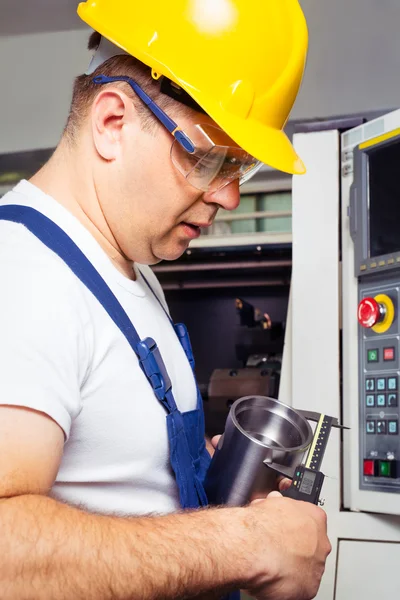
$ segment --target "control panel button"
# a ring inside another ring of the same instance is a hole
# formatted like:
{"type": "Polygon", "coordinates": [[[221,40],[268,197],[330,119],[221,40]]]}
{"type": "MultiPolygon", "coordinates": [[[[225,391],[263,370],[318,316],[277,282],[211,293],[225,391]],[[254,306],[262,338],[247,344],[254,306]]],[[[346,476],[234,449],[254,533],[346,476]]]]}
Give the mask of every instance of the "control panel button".
{"type": "Polygon", "coordinates": [[[364,463],[363,472],[364,476],[375,476],[375,462],[374,460],[364,459],[364,463]]]}
{"type": "Polygon", "coordinates": [[[385,394],[378,394],[377,397],[377,406],[380,407],[385,407],[386,403],[386,398],[385,394]]]}
{"type": "Polygon", "coordinates": [[[375,434],[375,421],[373,420],[368,420],[366,424],[366,433],[369,434],[375,434]]]}
{"type": "Polygon", "coordinates": [[[360,301],[358,308],[358,320],[361,326],[367,328],[371,328],[379,322],[382,318],[381,310],[380,306],[376,300],[371,297],[367,297],[360,301]]]}
{"type": "Polygon", "coordinates": [[[397,478],[397,461],[388,461],[380,460],[379,463],[378,469],[378,473],[380,477],[393,478],[397,478]]]}
{"type": "Polygon", "coordinates": [[[388,389],[391,390],[397,390],[397,377],[389,377],[388,380],[388,389]]]}
{"type": "Polygon", "coordinates": [[[394,361],[395,359],[395,348],[393,347],[388,347],[383,349],[383,357],[384,361],[394,361]]]}
{"type": "MultiPolygon", "coordinates": [[[[377,381],[377,390],[385,390],[386,388],[386,382],[385,378],[378,378],[377,381]]],[[[392,387],[391,389],[393,389],[392,387]]]]}
{"type": "Polygon", "coordinates": [[[379,353],[378,349],[369,349],[367,352],[367,362],[370,363],[379,362],[379,353]]]}
{"type": "Polygon", "coordinates": [[[366,396],[366,406],[370,407],[374,407],[375,405],[375,398],[373,394],[371,396],[371,394],[366,396]]]}
{"type": "Polygon", "coordinates": [[[379,476],[386,477],[390,477],[391,469],[391,463],[388,461],[379,461],[379,476]]]}
{"type": "MultiPolygon", "coordinates": [[[[368,329],[372,329],[376,334],[382,334],[388,331],[392,326],[395,316],[395,309],[392,298],[385,294],[379,294],[374,297],[366,297],[361,300],[358,307],[358,320],[360,325],[368,329]]],[[[376,267],[378,263],[374,262],[370,263],[370,267],[376,267]]]]}
{"type": "Polygon", "coordinates": [[[386,434],[387,430],[386,420],[381,420],[376,422],[376,433],[379,434],[386,434]]]}
{"type": "Polygon", "coordinates": [[[397,435],[398,433],[398,421],[396,420],[389,420],[388,423],[388,433],[392,435],[397,435]]]}
{"type": "Polygon", "coordinates": [[[398,402],[397,393],[389,393],[388,396],[387,403],[388,407],[396,407],[398,406],[398,402]]]}
{"type": "Polygon", "coordinates": [[[369,378],[371,379],[366,379],[366,385],[365,383],[366,391],[375,391],[375,379],[373,378],[369,378]]]}

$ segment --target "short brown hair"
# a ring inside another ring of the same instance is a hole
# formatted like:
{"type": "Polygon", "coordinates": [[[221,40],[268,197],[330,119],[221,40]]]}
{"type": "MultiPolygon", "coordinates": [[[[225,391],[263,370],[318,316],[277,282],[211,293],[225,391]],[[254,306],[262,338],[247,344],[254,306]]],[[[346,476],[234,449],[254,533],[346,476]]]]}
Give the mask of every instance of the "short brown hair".
{"type": "MultiPolygon", "coordinates": [[[[150,67],[133,57],[125,55],[119,55],[109,59],[101,65],[91,75],[81,75],[75,78],[71,104],[68,119],[63,133],[71,142],[75,139],[80,126],[89,113],[90,108],[95,98],[100,91],[100,87],[93,82],[93,78],[98,75],[113,76],[128,76],[135,80],[150,97],[164,110],[172,110],[176,113],[191,112],[188,108],[161,92],[159,82],[153,79],[150,67]]],[[[123,82],[117,82],[116,85],[122,88],[132,98],[141,121],[142,129],[149,131],[154,130],[159,122],[132,90],[129,85],[123,82]]],[[[89,38],[88,50],[95,50],[99,45],[101,36],[95,31],[89,38]]]]}

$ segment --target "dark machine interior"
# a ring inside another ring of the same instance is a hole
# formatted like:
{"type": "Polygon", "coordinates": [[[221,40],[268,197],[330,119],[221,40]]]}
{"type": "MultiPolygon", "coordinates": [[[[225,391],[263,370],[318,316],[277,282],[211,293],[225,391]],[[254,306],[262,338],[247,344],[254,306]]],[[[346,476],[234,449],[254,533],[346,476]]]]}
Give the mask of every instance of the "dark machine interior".
{"type": "Polygon", "coordinates": [[[291,272],[291,247],[267,245],[232,249],[189,250],[182,258],[173,263],[160,263],[154,269],[163,286],[174,322],[183,322],[188,326],[196,361],[196,373],[204,401],[207,434],[211,436],[223,431],[229,408],[237,398],[254,394],[278,397],[291,272]]]}
{"type": "Polygon", "coordinates": [[[369,153],[369,220],[370,242],[370,258],[397,252],[400,250],[400,239],[398,225],[400,215],[399,186],[397,169],[400,157],[400,142],[396,141],[375,149],[369,153]]]}

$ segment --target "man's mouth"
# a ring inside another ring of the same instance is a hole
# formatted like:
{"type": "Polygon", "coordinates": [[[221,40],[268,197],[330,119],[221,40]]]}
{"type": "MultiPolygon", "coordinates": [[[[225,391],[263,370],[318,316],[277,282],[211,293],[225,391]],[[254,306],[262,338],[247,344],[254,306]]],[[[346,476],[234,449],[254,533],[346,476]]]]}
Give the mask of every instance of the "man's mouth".
{"type": "Polygon", "coordinates": [[[191,239],[195,239],[199,237],[201,233],[201,229],[204,228],[211,226],[212,222],[197,223],[193,223],[183,222],[180,224],[184,231],[187,236],[191,239]]]}
{"type": "Polygon", "coordinates": [[[184,234],[190,239],[194,239],[198,238],[201,234],[201,230],[199,226],[190,223],[182,222],[180,225],[183,230],[184,234]]]}

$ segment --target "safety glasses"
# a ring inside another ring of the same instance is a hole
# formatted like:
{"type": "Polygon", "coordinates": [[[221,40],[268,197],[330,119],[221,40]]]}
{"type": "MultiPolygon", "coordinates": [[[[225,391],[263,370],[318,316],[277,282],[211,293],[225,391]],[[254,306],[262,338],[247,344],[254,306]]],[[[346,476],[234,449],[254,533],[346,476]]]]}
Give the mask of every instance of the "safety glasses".
{"type": "Polygon", "coordinates": [[[96,84],[105,84],[120,81],[128,83],[136,94],[163,125],[173,136],[174,140],[171,147],[170,156],[174,166],[192,186],[204,192],[216,192],[235,180],[239,180],[239,185],[247,181],[261,168],[262,164],[238,146],[232,146],[232,140],[218,127],[207,124],[200,124],[188,126],[185,132],[160,108],[134,80],[126,76],[110,77],[99,75],[92,80],[96,84]]]}

